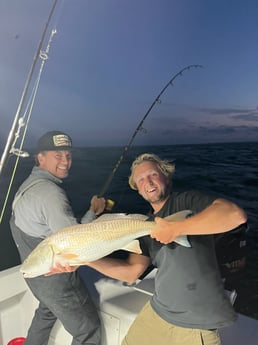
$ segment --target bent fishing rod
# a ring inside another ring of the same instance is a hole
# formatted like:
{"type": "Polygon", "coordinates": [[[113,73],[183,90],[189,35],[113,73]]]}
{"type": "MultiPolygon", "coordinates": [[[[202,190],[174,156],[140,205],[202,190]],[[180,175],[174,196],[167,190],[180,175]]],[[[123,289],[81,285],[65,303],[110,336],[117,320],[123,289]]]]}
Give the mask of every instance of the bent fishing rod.
{"type": "MultiPolygon", "coordinates": [[[[179,76],[182,76],[183,72],[192,68],[196,68],[203,67],[202,65],[194,64],[193,65],[189,65],[180,70],[179,72],[174,75],[164,87],[155,99],[145,114],[135,130],[128,143],[124,148],[122,153],[110,174],[105,183],[99,195],[101,197],[103,197],[110,185],[120,165],[126,154],[130,148],[135,138],[139,131],[140,131],[144,128],[142,126],[147,117],[150,113],[153,108],[157,103],[161,103],[160,97],[161,97],[164,92],[165,92],[169,85],[173,85],[174,80],[179,76]]],[[[113,200],[111,200],[107,200],[111,203],[110,207],[112,207],[113,200]]]]}

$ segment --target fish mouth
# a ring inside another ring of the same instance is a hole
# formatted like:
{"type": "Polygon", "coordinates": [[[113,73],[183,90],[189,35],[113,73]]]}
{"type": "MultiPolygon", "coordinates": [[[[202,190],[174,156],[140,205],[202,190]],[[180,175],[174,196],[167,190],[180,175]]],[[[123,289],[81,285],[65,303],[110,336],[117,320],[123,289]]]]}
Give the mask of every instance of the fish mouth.
{"type": "Polygon", "coordinates": [[[24,278],[33,278],[38,276],[38,274],[27,272],[26,273],[24,272],[25,273],[22,272],[24,278]]]}

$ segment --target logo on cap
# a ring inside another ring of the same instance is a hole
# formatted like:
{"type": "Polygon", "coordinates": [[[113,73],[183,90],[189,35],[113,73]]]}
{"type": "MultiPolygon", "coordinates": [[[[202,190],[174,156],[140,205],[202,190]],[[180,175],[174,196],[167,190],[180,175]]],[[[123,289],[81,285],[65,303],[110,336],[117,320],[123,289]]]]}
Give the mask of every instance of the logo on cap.
{"type": "Polygon", "coordinates": [[[55,135],[53,136],[53,140],[54,144],[56,147],[65,146],[71,147],[72,145],[70,138],[67,135],[63,134],[58,134],[60,135],[55,135]]]}

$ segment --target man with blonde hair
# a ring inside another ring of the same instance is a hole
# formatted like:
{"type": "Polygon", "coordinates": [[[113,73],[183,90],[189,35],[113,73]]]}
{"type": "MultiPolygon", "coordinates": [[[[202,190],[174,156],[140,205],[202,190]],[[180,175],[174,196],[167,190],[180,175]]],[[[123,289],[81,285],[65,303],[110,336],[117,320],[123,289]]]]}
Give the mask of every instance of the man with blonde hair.
{"type": "Polygon", "coordinates": [[[151,263],[158,269],[155,279],[155,289],[152,297],[135,319],[121,345],[220,345],[220,338],[218,332],[219,328],[231,325],[236,319],[236,313],[225,294],[217,264],[212,234],[229,231],[246,222],[246,213],[235,204],[227,200],[196,191],[176,192],[171,190],[171,177],[175,169],[174,165],[153,154],[146,153],[136,158],[131,167],[131,174],[129,178],[129,184],[134,189],[151,205],[153,211],[148,220],[155,219],[157,223],[150,236],[145,236],[139,239],[143,254],[130,254],[127,260],[104,258],[87,264],[91,267],[113,278],[132,283],[143,274],[151,263]],[[183,210],[191,210],[194,215],[181,221],[169,222],[161,218],[183,210]],[[191,245],[190,249],[173,242],[178,235],[187,235],[191,245]]]}

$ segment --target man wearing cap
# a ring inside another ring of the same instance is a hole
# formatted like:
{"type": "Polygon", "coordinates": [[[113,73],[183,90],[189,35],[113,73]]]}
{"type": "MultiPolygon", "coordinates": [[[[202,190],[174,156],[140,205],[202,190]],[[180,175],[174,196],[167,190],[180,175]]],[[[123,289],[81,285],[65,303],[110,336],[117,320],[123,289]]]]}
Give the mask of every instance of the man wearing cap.
{"type": "MultiPolygon", "coordinates": [[[[26,258],[33,249],[45,238],[51,234],[65,227],[78,224],[65,192],[61,187],[62,180],[68,176],[72,161],[72,140],[67,134],[59,131],[51,131],[43,135],[38,142],[36,158],[36,164],[28,178],[22,183],[15,196],[12,207],[13,211],[10,223],[13,237],[16,244],[22,261],[26,258]]],[[[73,337],[72,345],[101,345],[100,321],[95,307],[88,293],[77,272],[70,272],[62,275],[48,276],[42,276],[30,279],[25,279],[32,292],[39,301],[39,306],[34,316],[24,345],[47,345],[51,331],[57,319],[61,321],[64,327],[73,337]]],[[[93,221],[97,215],[103,212],[105,205],[105,199],[92,196],[90,207],[81,220],[81,224],[93,221]]]]}

